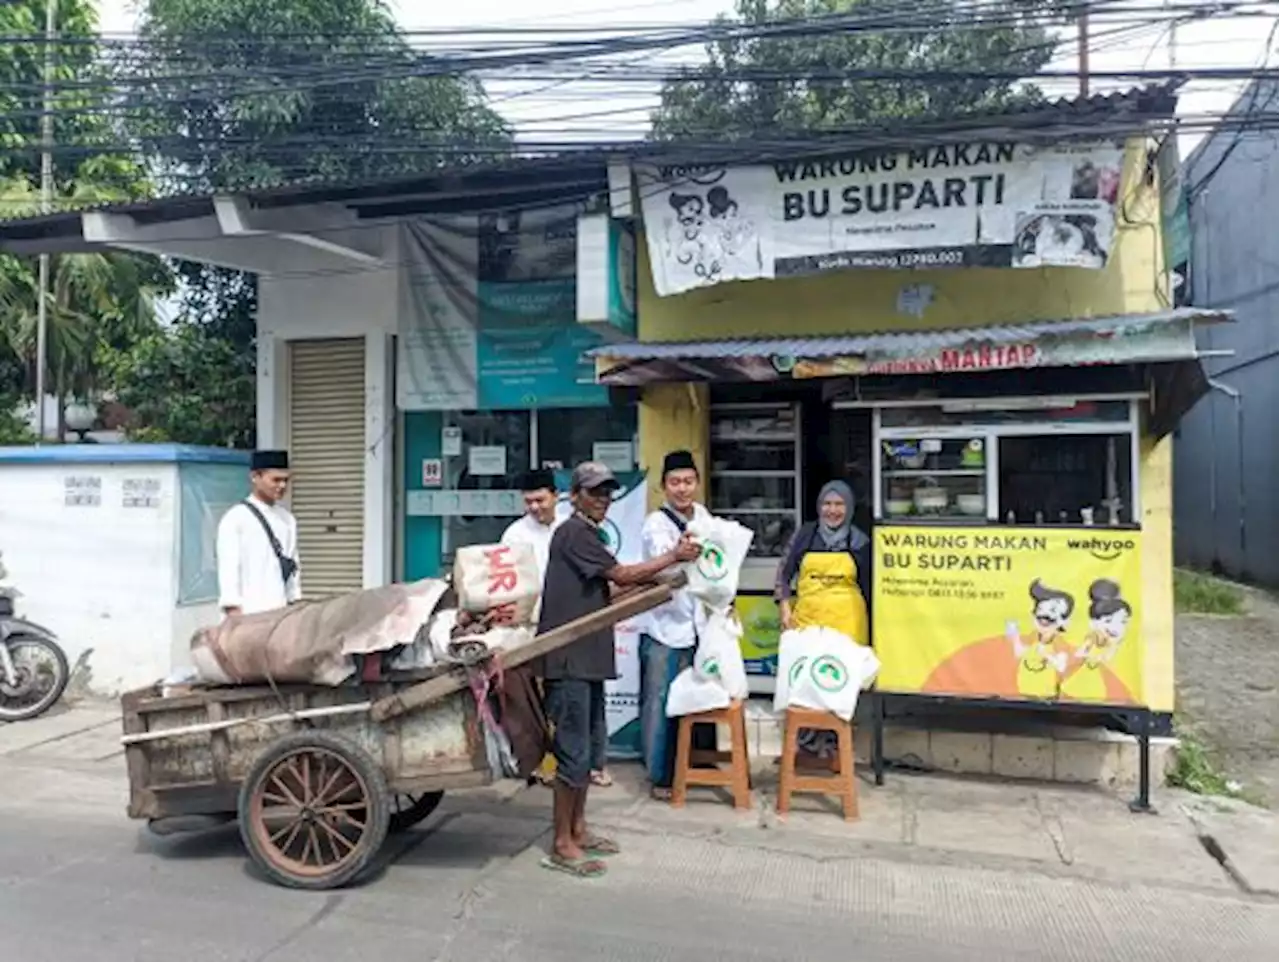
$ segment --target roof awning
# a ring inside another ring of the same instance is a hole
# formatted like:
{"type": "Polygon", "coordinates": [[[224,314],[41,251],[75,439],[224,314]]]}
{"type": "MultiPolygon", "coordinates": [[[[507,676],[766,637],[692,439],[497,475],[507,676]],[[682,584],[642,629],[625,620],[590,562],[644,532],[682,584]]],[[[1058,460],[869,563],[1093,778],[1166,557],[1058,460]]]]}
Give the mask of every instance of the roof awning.
{"type": "Polygon", "coordinates": [[[604,345],[589,352],[597,361],[597,381],[608,386],[633,387],[655,383],[698,381],[735,382],[785,381],[829,377],[964,373],[1035,368],[1164,363],[1194,360],[1198,357],[1194,335],[1195,325],[1231,320],[1230,311],[1182,307],[1162,312],[991,327],[819,337],[677,342],[639,342],[604,345]]]}

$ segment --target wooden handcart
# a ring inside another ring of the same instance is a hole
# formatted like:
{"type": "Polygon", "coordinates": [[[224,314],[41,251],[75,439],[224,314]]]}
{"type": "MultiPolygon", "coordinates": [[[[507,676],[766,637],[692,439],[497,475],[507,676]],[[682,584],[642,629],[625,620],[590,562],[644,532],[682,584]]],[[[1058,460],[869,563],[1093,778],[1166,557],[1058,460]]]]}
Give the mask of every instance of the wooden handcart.
{"type": "MultiPolygon", "coordinates": [[[[479,787],[493,781],[482,725],[465,667],[439,665],[432,671],[399,676],[383,682],[350,686],[287,685],[207,688],[165,697],[157,684],[122,696],[125,755],[130,786],[129,817],[146,820],[160,834],[197,830],[236,820],[249,857],[270,880],[289,887],[318,890],[339,887],[357,878],[376,856],[388,833],[408,829],[434,812],[445,791],[479,787]]],[[[607,608],[536,637],[531,643],[502,657],[507,671],[669,601],[679,578],[619,596],[607,608]]]]}

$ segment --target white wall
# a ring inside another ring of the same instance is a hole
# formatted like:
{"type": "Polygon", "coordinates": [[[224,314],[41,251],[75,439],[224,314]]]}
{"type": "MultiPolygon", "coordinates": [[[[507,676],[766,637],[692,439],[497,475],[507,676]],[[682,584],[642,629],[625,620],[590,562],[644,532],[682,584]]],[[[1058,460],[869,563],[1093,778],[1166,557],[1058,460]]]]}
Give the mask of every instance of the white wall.
{"type": "Polygon", "coordinates": [[[378,268],[352,261],[349,267],[334,268],[330,257],[316,270],[259,277],[257,406],[258,446],[266,448],[288,446],[289,379],[287,342],[292,340],[357,337],[366,338],[364,539],[363,586],[378,587],[393,580],[394,485],[395,481],[393,359],[392,339],[399,325],[399,292],[403,269],[399,257],[398,227],[359,230],[359,244],[378,248],[384,263],[378,268]]]}
{"type": "MultiPolygon", "coordinates": [[[[171,463],[0,463],[0,543],[11,584],[24,594],[17,602],[18,613],[54,631],[73,665],[87,650],[90,690],[107,696],[150,683],[170,673],[174,651],[187,644],[191,632],[177,638],[175,612],[177,573],[177,466],[171,463]],[[124,479],[154,478],[160,481],[159,507],[124,507],[121,500],[124,479]],[[67,506],[65,478],[101,478],[101,500],[98,506],[67,506]]],[[[186,622],[202,616],[198,606],[182,610],[186,622]]]]}

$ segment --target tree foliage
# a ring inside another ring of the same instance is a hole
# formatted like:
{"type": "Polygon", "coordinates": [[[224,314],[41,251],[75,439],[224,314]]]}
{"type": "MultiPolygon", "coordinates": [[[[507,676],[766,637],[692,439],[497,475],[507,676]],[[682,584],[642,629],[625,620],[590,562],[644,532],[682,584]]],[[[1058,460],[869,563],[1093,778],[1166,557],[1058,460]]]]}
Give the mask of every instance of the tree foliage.
{"type": "Polygon", "coordinates": [[[411,49],[386,6],[374,0],[148,0],[140,32],[145,45],[124,64],[140,105],[132,130],[150,154],[162,159],[169,175],[204,189],[232,189],[316,178],[358,180],[415,172],[458,156],[460,146],[504,144],[510,135],[500,117],[487,107],[479,83],[462,77],[421,77],[422,56],[411,49]]]}
{"type": "MultiPolygon", "coordinates": [[[[234,190],[316,179],[353,181],[413,174],[441,163],[466,162],[468,146],[502,147],[511,137],[500,117],[487,107],[481,86],[466,78],[413,76],[421,62],[380,0],[149,0],[143,8],[141,48],[116,65],[135,93],[140,108],[133,112],[129,132],[156,162],[160,178],[169,189],[209,191],[234,190]]],[[[146,436],[193,443],[253,445],[256,285],[253,275],[179,261],[181,305],[174,323],[118,359],[114,372],[120,401],[135,411],[146,436]]]]}
{"type": "MultiPolygon", "coordinates": [[[[967,28],[936,6],[926,27],[908,29],[832,32],[817,36],[740,38],[732,35],[707,47],[707,63],[664,85],[659,108],[653,116],[655,138],[709,140],[777,133],[819,132],[912,118],[945,117],[967,112],[997,109],[1040,96],[1034,87],[995,77],[960,80],[929,79],[929,71],[984,71],[1031,76],[1048,61],[1053,51],[1042,15],[1057,8],[1052,0],[1002,0],[982,6],[985,15],[1006,14],[998,26],[967,28]],[[921,79],[863,80],[839,74],[854,71],[919,71],[921,79]]],[[[735,14],[721,22],[760,25],[799,17],[830,18],[843,14],[913,17],[912,6],[896,0],[738,0],[735,14]]]]}
{"type": "MultiPolygon", "coordinates": [[[[110,352],[124,350],[156,329],[154,301],[172,288],[171,275],[159,259],[118,253],[76,253],[51,256],[50,285],[46,292],[48,389],[58,398],[59,438],[64,432],[62,412],[71,397],[89,401],[104,384],[104,371],[110,352]]],[[[119,126],[103,113],[89,109],[107,79],[96,40],[96,10],[87,0],[59,0],[56,22],[62,40],[52,59],[55,161],[52,208],[63,210],[137,199],[150,193],[141,163],[118,150],[119,126]]],[[[33,216],[42,210],[39,190],[45,54],[45,8],[44,0],[17,0],[0,8],[0,36],[11,38],[0,46],[0,218],[33,216]]],[[[16,403],[34,397],[39,289],[36,258],[0,254],[0,411],[5,415],[2,433],[11,439],[26,432],[10,423],[16,403]]]]}

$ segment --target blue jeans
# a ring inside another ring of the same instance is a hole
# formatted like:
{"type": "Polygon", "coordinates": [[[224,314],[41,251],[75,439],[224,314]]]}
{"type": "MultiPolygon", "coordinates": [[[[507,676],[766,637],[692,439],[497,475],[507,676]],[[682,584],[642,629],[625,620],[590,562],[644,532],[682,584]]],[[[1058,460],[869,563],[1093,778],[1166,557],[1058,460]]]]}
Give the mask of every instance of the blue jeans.
{"type": "MultiPolygon", "coordinates": [[[[647,635],[642,635],[639,646],[641,747],[643,762],[652,785],[657,788],[668,789],[673,785],[678,721],[667,717],[665,708],[670,684],[680,672],[693,664],[695,648],[673,649],[647,635]]],[[[695,727],[692,747],[699,750],[715,751],[716,742],[714,726],[700,725],[695,727]]]]}

